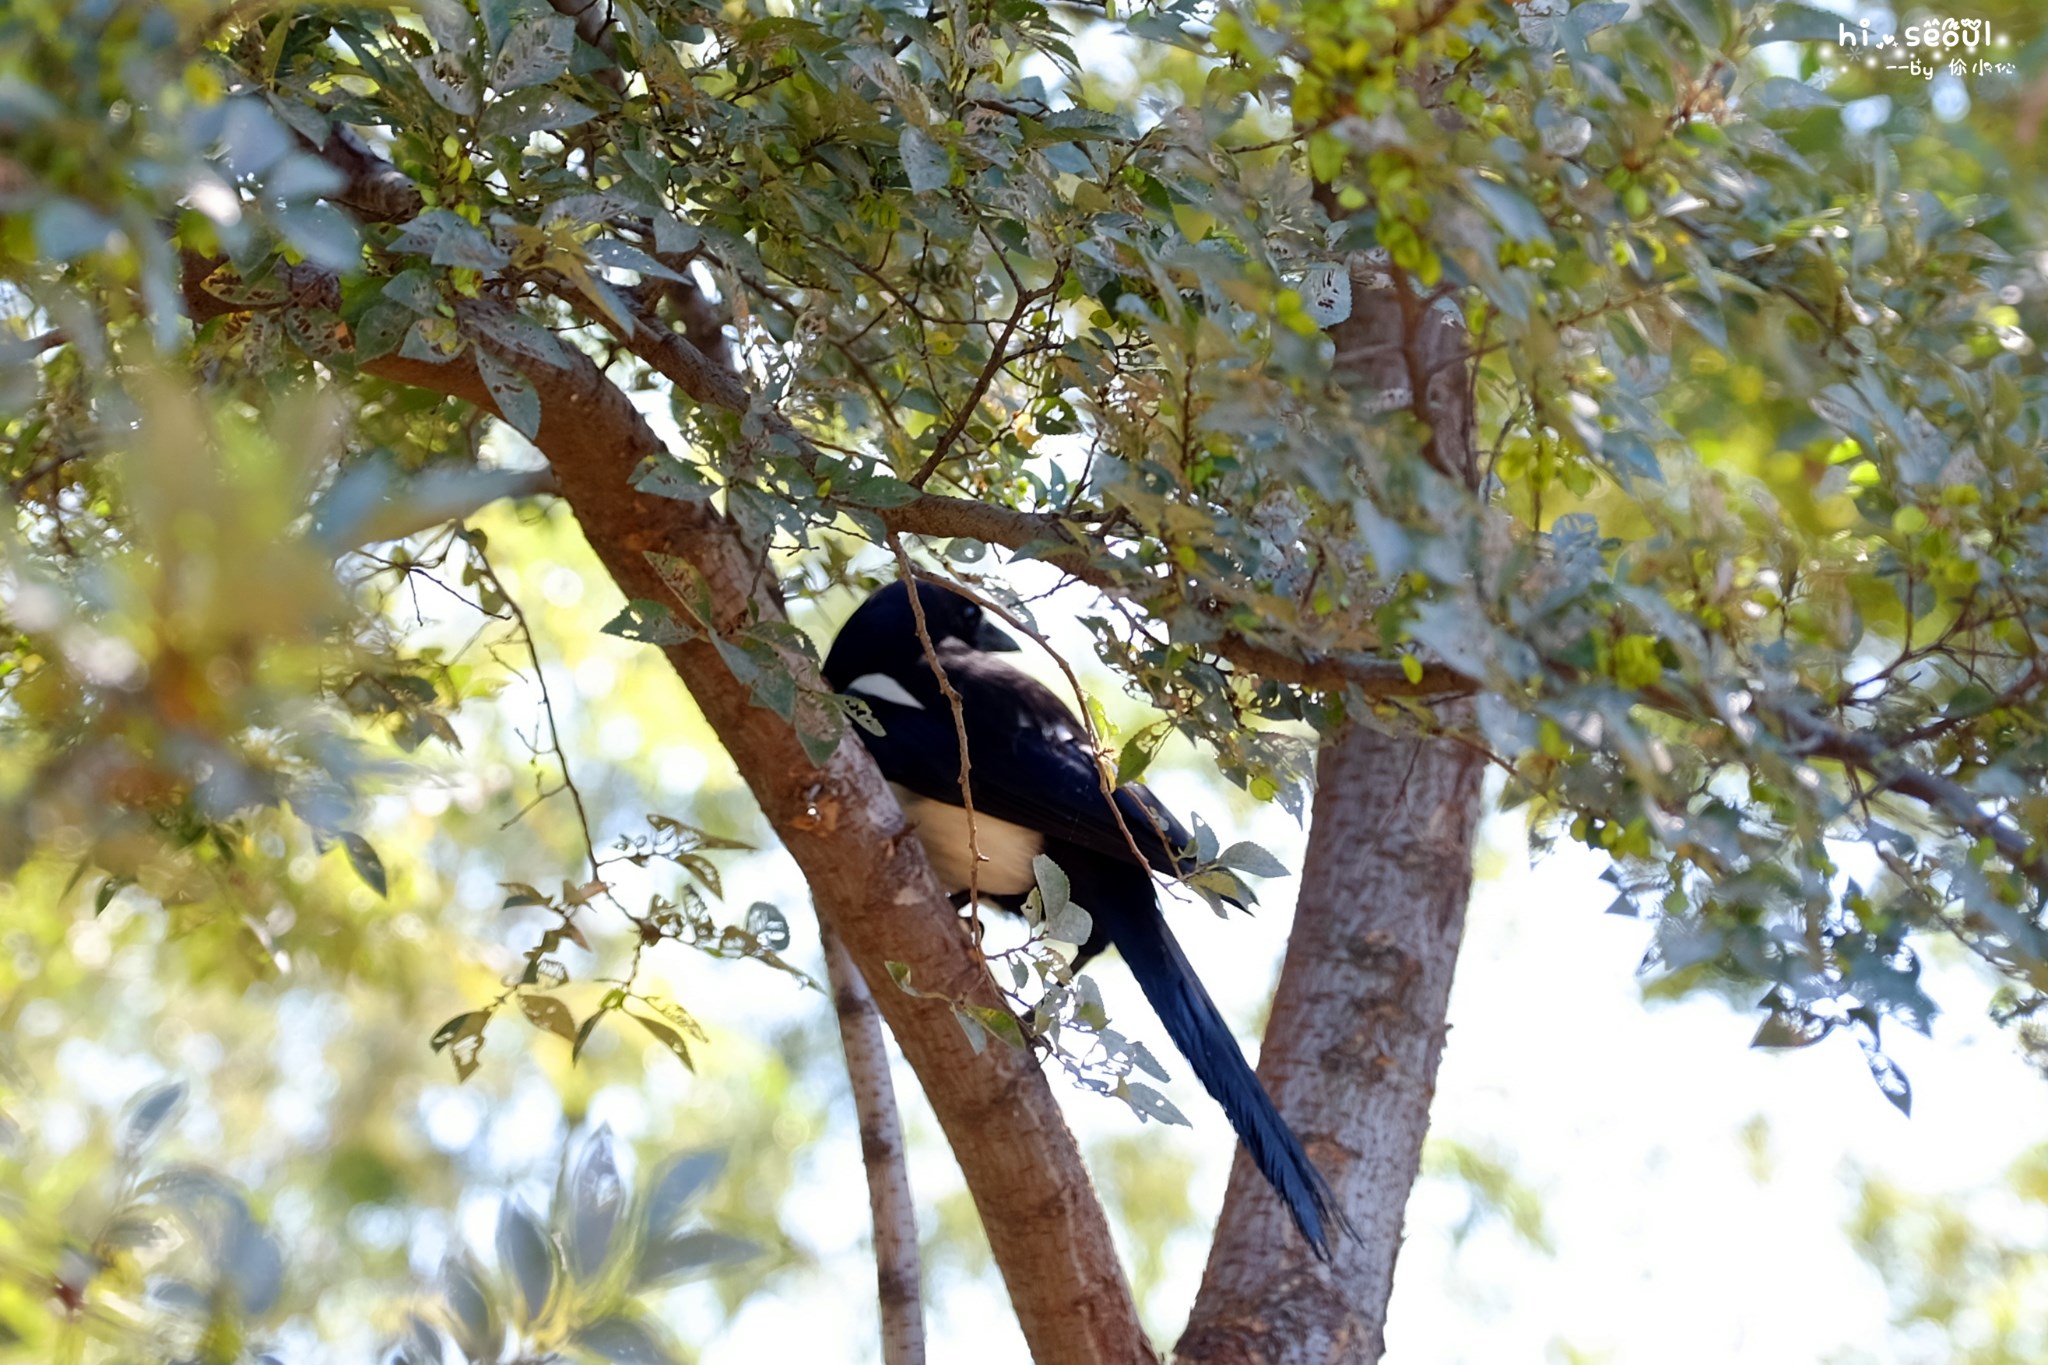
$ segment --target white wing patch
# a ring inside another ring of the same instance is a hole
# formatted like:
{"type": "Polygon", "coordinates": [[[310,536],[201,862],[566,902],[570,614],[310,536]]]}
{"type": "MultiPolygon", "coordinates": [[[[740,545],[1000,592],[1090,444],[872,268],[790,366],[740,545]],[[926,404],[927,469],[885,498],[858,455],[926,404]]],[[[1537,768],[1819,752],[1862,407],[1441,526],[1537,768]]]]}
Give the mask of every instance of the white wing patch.
{"type": "MultiPolygon", "coordinates": [[[[928,859],[943,888],[951,893],[967,889],[972,856],[965,808],[923,798],[898,785],[891,784],[926,853],[928,859]]],[[[984,857],[974,881],[978,890],[995,895],[1022,895],[1036,883],[1032,860],[1043,848],[1043,837],[1033,830],[977,812],[974,822],[975,841],[984,857]]]]}
{"type": "Polygon", "coordinates": [[[877,672],[863,675],[848,684],[846,691],[918,710],[927,709],[901,683],[889,675],[877,672]]]}

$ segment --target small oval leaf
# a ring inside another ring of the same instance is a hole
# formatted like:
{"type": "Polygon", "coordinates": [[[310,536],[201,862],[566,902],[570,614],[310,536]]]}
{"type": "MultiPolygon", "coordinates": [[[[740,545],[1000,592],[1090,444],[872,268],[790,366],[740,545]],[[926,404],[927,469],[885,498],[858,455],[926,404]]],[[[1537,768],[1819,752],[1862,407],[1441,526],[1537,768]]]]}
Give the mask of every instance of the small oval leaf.
{"type": "Polygon", "coordinates": [[[132,1102],[127,1116],[123,1123],[119,1143],[121,1154],[130,1160],[147,1148],[168,1124],[181,1105],[187,1093],[187,1088],[183,1082],[174,1081],[163,1084],[145,1092],[132,1102]]]}
{"type": "Polygon", "coordinates": [[[759,1246],[744,1239],[713,1231],[695,1231],[654,1242],[644,1248],[635,1267],[634,1284],[642,1288],[651,1287],[691,1273],[752,1258],[760,1254],[759,1246]]]}
{"type": "Polygon", "coordinates": [[[664,1165],[654,1180],[643,1216],[644,1241],[650,1244],[665,1239],[724,1168],[724,1153],[713,1151],[698,1151],[679,1155],[664,1165]]]}
{"type": "Polygon", "coordinates": [[[556,1279],[555,1249],[539,1221],[517,1199],[507,1199],[501,1208],[496,1237],[497,1252],[520,1292],[526,1322],[539,1317],[548,1304],[556,1279]]]}

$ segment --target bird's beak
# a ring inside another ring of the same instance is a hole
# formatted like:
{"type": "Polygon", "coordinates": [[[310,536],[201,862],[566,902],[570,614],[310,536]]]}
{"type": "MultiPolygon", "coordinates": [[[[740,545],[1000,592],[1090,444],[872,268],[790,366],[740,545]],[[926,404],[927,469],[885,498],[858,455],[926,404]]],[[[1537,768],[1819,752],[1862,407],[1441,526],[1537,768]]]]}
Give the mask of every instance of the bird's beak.
{"type": "Polygon", "coordinates": [[[989,652],[1016,652],[1020,650],[1020,646],[1016,640],[993,624],[990,620],[983,618],[972,646],[979,650],[989,652]]]}

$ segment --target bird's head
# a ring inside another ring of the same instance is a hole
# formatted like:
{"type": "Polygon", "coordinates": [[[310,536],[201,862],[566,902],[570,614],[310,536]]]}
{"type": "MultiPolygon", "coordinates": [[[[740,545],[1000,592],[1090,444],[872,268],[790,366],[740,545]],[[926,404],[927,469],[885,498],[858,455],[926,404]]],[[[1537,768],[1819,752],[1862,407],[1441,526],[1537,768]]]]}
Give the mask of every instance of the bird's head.
{"type": "MultiPolygon", "coordinates": [[[[908,587],[898,579],[873,592],[841,627],[826,662],[826,676],[838,687],[865,673],[923,660],[923,651],[908,587]]],[[[990,620],[980,606],[965,596],[943,586],[919,580],[916,587],[927,633],[935,649],[950,643],[979,651],[1017,651],[1019,644],[990,620]]]]}

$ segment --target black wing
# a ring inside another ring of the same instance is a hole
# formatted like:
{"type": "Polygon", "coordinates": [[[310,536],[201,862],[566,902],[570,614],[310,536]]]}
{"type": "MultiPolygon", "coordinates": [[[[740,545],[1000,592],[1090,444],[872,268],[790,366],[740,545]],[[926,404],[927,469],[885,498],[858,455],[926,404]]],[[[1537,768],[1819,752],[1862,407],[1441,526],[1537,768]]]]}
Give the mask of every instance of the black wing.
{"type": "MultiPolygon", "coordinates": [[[[996,658],[947,643],[937,653],[958,695],[972,763],[970,782],[975,810],[1130,863],[1132,841],[1152,868],[1173,876],[1192,870],[1191,835],[1142,784],[1128,784],[1116,790],[1114,812],[1104,795],[1096,761],[1078,719],[1048,688],[996,658]]],[[[886,778],[930,799],[960,806],[958,734],[950,706],[927,665],[890,674],[919,704],[919,708],[865,696],[885,734],[861,733],[886,778]]]]}

